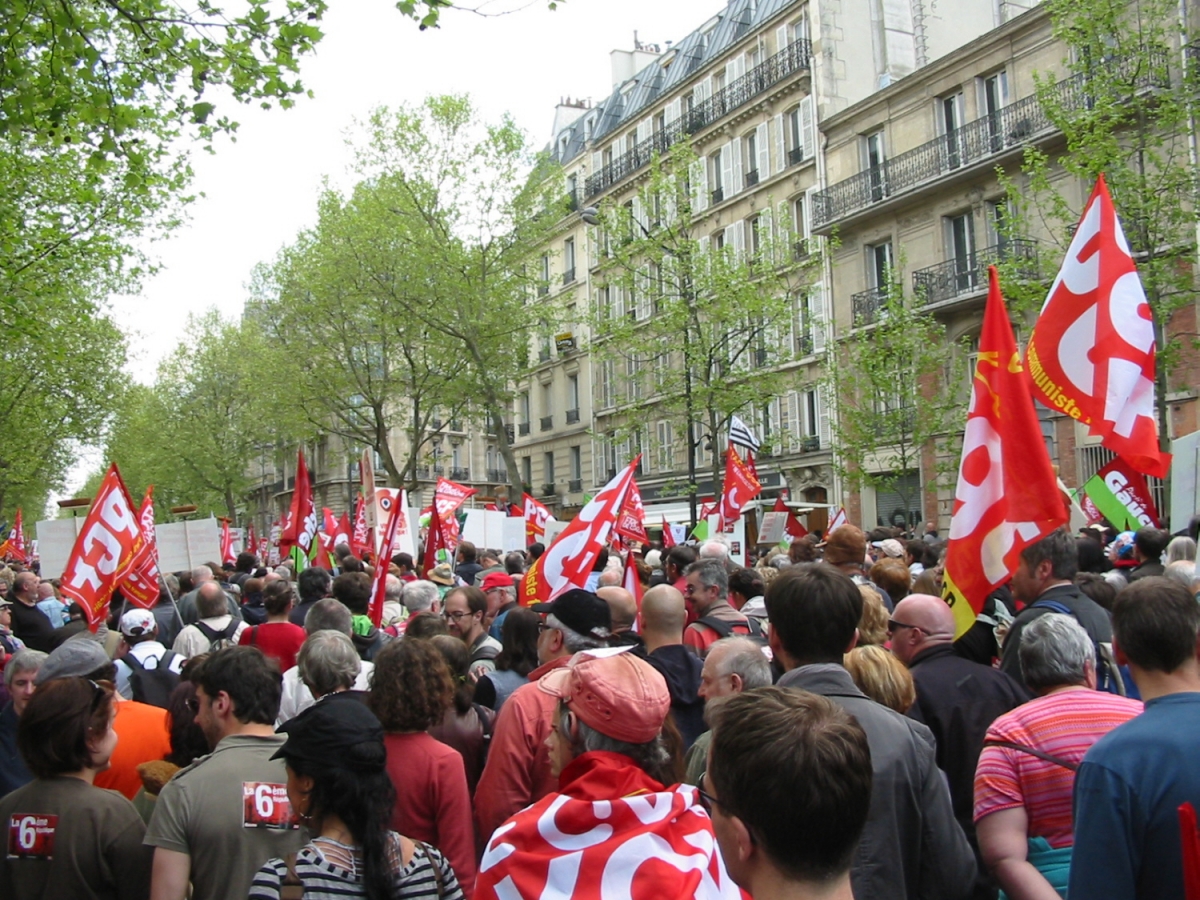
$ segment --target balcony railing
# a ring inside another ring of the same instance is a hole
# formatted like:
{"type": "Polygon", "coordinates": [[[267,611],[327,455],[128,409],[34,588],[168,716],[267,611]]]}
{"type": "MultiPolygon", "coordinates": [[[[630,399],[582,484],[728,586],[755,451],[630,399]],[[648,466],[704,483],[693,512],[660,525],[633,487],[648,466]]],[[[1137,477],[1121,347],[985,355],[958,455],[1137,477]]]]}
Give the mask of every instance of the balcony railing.
{"type": "Polygon", "coordinates": [[[716,205],[724,201],[724,191],[722,187],[717,187],[711,191],[711,204],[716,205]]]}
{"type": "Polygon", "coordinates": [[[808,435],[801,438],[800,443],[800,452],[807,453],[818,452],[821,448],[820,438],[816,435],[808,435]]]}
{"type": "Polygon", "coordinates": [[[585,181],[585,195],[590,199],[647,165],[655,154],[664,154],[672,145],[700,131],[753,99],[796,71],[810,68],[811,44],[809,40],[798,40],[757,66],[675,120],[615,158],[585,181]]]}
{"type": "Polygon", "coordinates": [[[529,436],[531,429],[531,422],[522,422],[518,424],[518,432],[520,436],[529,436]]]}
{"type": "Polygon", "coordinates": [[[568,409],[565,414],[567,424],[578,424],[580,416],[579,409],[575,408],[576,409],[568,409]]]}
{"type": "Polygon", "coordinates": [[[539,351],[539,362],[546,362],[550,360],[551,356],[551,352],[549,347],[542,347],[539,351]]]}
{"type": "MultiPolygon", "coordinates": [[[[837,183],[813,196],[813,228],[822,228],[878,203],[923,186],[959,169],[1025,145],[1056,127],[1036,95],[1031,95],[837,183]]],[[[1087,78],[1081,73],[1058,82],[1053,89],[1058,103],[1065,109],[1073,111],[1087,108],[1094,101],[1087,88],[1087,78]]],[[[1143,65],[1148,74],[1138,77],[1138,83],[1145,88],[1151,86],[1158,64],[1143,65]]],[[[1121,61],[1113,61],[1111,65],[1122,66],[1121,61]]],[[[1130,59],[1127,64],[1134,65],[1138,61],[1130,59]]]]}
{"type": "Polygon", "coordinates": [[[549,292],[549,288],[548,284],[543,283],[538,285],[537,290],[537,295],[539,298],[546,297],[549,292]]]}
{"type": "Polygon", "coordinates": [[[452,467],[450,471],[450,478],[456,480],[470,480],[470,476],[469,469],[464,467],[452,467]]]}
{"type": "Polygon", "coordinates": [[[540,417],[540,430],[544,432],[553,429],[553,415],[540,417]]]}
{"type": "Polygon", "coordinates": [[[508,484],[507,470],[503,469],[494,469],[487,469],[487,482],[497,484],[508,484]]]}
{"type": "Polygon", "coordinates": [[[573,479],[568,482],[568,492],[577,493],[582,491],[582,479],[573,479]]]}
{"type": "Polygon", "coordinates": [[[913,272],[913,291],[919,302],[925,305],[935,304],[962,296],[986,290],[988,266],[1012,261],[1016,263],[1017,273],[1026,278],[1037,278],[1039,274],[1037,243],[1028,239],[1013,239],[1006,242],[976,251],[962,258],[951,259],[913,272]]]}
{"type": "Polygon", "coordinates": [[[852,295],[853,327],[872,324],[881,318],[880,314],[886,309],[890,290],[888,286],[877,287],[852,295]]]}
{"type": "Polygon", "coordinates": [[[562,278],[562,284],[567,285],[575,281],[576,277],[576,271],[574,266],[564,271],[562,278]]]}
{"type": "Polygon", "coordinates": [[[756,169],[745,173],[744,177],[746,189],[752,187],[758,184],[759,180],[759,173],[756,169]]]}
{"type": "Polygon", "coordinates": [[[555,484],[551,483],[546,483],[541,487],[543,487],[542,496],[553,496],[556,492],[556,488],[555,484]]]}

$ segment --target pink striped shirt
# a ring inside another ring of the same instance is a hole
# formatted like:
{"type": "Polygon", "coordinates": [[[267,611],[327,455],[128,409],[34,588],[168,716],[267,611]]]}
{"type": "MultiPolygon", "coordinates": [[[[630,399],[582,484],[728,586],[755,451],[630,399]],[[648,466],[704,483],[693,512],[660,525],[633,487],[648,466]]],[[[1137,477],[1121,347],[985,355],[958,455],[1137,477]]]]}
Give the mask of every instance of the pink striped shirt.
{"type": "MultiPolygon", "coordinates": [[[[1024,806],[1028,817],[1028,835],[1044,837],[1054,848],[1073,846],[1072,793],[1075,772],[1024,752],[985,743],[976,771],[974,821],[996,812],[1024,806]]],[[[1082,687],[1054,692],[1025,704],[998,718],[989,728],[985,740],[1004,740],[1027,746],[1078,765],[1090,747],[1107,732],[1141,713],[1142,702],[1082,687]]]]}

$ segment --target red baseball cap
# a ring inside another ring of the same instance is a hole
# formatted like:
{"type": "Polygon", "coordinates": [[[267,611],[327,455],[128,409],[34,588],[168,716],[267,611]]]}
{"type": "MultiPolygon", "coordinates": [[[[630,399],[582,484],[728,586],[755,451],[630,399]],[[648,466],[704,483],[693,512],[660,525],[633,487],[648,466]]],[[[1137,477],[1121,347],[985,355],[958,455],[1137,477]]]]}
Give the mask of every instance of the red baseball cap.
{"type": "Polygon", "coordinates": [[[512,576],[504,572],[492,572],[485,577],[481,586],[481,590],[486,593],[491,590],[499,588],[513,588],[514,584],[512,576]]]}
{"type": "Polygon", "coordinates": [[[638,744],[650,742],[659,734],[670,708],[670,696],[664,677],[652,666],[622,647],[579,652],[573,656],[567,666],[551,671],[538,681],[539,688],[548,694],[562,699],[579,720],[600,733],[621,741],[638,744]]]}

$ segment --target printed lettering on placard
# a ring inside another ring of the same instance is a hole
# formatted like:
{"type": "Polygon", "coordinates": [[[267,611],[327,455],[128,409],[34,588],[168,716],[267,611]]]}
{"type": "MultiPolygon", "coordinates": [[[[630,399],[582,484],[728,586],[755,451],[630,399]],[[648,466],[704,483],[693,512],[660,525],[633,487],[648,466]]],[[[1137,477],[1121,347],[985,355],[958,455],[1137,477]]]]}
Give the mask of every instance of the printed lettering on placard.
{"type": "Polygon", "coordinates": [[[15,813],[10,816],[7,857],[11,859],[35,859],[50,860],[53,856],[57,820],[58,816],[24,813],[15,813]]]}
{"type": "Polygon", "coordinates": [[[293,815],[285,784],[264,782],[243,782],[243,825],[247,828],[265,828],[277,830],[288,830],[298,828],[298,824],[293,815]]]}

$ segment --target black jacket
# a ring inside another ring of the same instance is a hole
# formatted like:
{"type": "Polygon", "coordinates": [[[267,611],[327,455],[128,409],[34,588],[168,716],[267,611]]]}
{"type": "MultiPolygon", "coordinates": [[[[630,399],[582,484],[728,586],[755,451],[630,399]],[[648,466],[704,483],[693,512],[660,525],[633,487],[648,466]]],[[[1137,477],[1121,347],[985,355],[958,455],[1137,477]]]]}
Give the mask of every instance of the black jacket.
{"type": "Polygon", "coordinates": [[[866,825],[851,865],[853,896],[873,900],[916,900],[922,898],[957,900],[971,896],[977,872],[975,857],[963,831],[955,819],[946,783],[935,762],[935,740],[928,727],[871,700],[855,686],[846,669],[834,663],[802,666],[786,673],[779,681],[779,686],[798,688],[828,697],[854,716],[867,735],[871,754],[873,777],[871,804],[866,825]]]}
{"type": "Polygon", "coordinates": [[[1020,612],[1005,639],[1000,669],[1025,687],[1020,667],[1018,652],[1021,633],[1026,625],[1035,618],[1055,610],[1037,606],[1037,601],[1052,600],[1062,604],[1070,610],[1095,643],[1112,643],[1111,619],[1107,611],[1084,594],[1072,582],[1050,588],[1042,593],[1035,602],[1020,612]]]}
{"type": "Polygon", "coordinates": [[[54,628],[49,618],[35,606],[27,606],[19,600],[14,599],[11,604],[11,629],[13,634],[24,642],[28,648],[48,653],[54,649],[54,628]]]}
{"type": "Polygon", "coordinates": [[[698,696],[703,662],[691,649],[681,644],[658,647],[646,656],[647,661],[661,673],[666,681],[671,699],[671,711],[676,725],[682,734],[686,751],[707,727],[703,718],[704,700],[698,696]]]}

